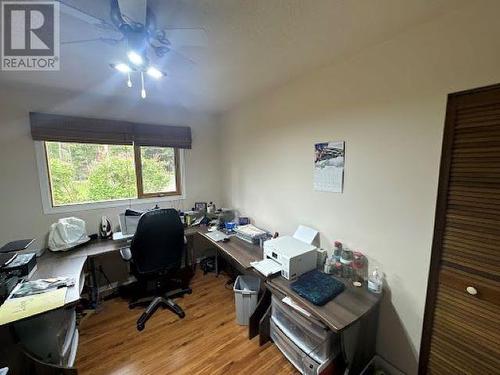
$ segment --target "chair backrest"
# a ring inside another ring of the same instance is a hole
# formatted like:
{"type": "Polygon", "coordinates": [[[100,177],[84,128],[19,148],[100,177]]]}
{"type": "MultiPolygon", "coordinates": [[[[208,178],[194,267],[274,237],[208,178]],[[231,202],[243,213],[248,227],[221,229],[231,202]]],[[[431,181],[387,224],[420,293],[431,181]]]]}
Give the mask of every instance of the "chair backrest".
{"type": "Polygon", "coordinates": [[[180,268],[182,259],[184,244],[184,228],[177,211],[173,209],[157,209],[144,213],[141,217],[138,224],[136,232],[132,240],[130,249],[132,254],[132,259],[138,272],[142,274],[153,273],[173,269],[180,268]]]}

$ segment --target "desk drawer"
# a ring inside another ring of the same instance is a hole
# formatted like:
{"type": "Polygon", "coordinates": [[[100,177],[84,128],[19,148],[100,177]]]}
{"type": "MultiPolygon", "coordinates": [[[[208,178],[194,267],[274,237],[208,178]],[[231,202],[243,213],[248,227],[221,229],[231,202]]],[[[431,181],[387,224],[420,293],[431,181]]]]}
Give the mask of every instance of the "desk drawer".
{"type": "Polygon", "coordinates": [[[311,352],[311,355],[319,362],[324,361],[332,355],[337,353],[340,347],[339,342],[338,335],[335,334],[324,325],[318,321],[309,319],[297,312],[291,307],[285,304],[273,295],[272,300],[272,311],[271,320],[280,328],[283,333],[305,352],[311,352]]]}
{"type": "Polygon", "coordinates": [[[14,328],[21,343],[32,353],[45,362],[61,365],[63,356],[67,350],[68,340],[70,341],[74,334],[76,319],[76,313],[74,308],[72,309],[57,309],[43,314],[34,318],[14,323],[14,328]]]}
{"type": "Polygon", "coordinates": [[[78,349],[79,337],[79,333],[78,329],[75,329],[71,338],[69,347],[67,352],[62,359],[62,361],[61,365],[65,367],[73,367],[76,359],[77,349],[78,349]]]}
{"type": "Polygon", "coordinates": [[[285,335],[275,323],[271,320],[271,338],[276,345],[285,356],[302,374],[309,375],[314,375],[318,374],[318,369],[320,365],[317,361],[309,357],[285,335]]]}
{"type": "Polygon", "coordinates": [[[77,311],[73,310],[73,313],[70,319],[69,324],[70,324],[68,329],[67,329],[65,338],[60,351],[60,356],[63,358],[67,357],[69,352],[71,348],[71,344],[76,330],[76,312],[77,311]]]}

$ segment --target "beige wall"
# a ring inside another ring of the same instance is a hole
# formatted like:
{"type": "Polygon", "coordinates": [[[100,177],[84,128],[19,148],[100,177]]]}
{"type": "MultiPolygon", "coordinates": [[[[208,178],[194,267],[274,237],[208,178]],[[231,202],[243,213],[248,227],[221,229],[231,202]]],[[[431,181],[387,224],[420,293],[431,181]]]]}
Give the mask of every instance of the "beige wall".
{"type": "MultiPolygon", "coordinates": [[[[0,87],[0,190],[2,219],[0,223],[0,243],[20,238],[37,237],[37,246],[44,246],[49,226],[60,217],[76,216],[86,220],[88,233],[96,233],[101,215],[107,215],[114,225],[118,225],[117,214],[124,211],[125,207],[100,209],[52,215],[43,214],[34,143],[30,137],[29,111],[37,111],[62,114],[72,114],[93,117],[134,120],[160,124],[185,125],[192,126],[193,148],[185,151],[186,188],[186,200],[173,203],[161,202],[159,206],[189,209],[195,201],[220,201],[221,193],[216,164],[219,159],[218,149],[214,145],[217,139],[216,124],[212,116],[190,113],[181,109],[173,109],[138,99],[134,102],[117,99],[94,97],[68,92],[61,92],[38,89],[11,90],[5,87],[0,87]]],[[[138,209],[152,207],[155,203],[144,206],[131,206],[138,209]]]]}
{"type": "Polygon", "coordinates": [[[234,206],[253,218],[256,224],[281,233],[291,233],[299,222],[321,230],[322,245],[330,250],[334,239],[340,238],[367,253],[372,264],[380,264],[387,277],[388,287],[381,314],[377,347],[379,353],[404,371],[415,374],[420,342],[432,235],[446,97],[449,93],[500,82],[500,1],[475,1],[466,7],[431,21],[343,62],[313,71],[281,87],[242,104],[222,117],[223,127],[222,140],[226,164],[224,180],[225,204],[234,206]],[[313,145],[316,141],[346,140],[345,188],[343,194],[316,192],[312,189],[313,145]]]}

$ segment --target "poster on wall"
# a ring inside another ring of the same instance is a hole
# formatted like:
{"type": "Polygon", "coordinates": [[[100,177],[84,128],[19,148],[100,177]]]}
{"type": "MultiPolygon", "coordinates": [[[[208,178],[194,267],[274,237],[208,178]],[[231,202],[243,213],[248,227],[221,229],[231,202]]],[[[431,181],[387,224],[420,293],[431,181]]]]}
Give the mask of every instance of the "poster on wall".
{"type": "Polygon", "coordinates": [[[334,142],[324,142],[315,144],[314,180],[314,190],[319,191],[343,193],[345,146],[345,141],[336,141],[334,142]]]}

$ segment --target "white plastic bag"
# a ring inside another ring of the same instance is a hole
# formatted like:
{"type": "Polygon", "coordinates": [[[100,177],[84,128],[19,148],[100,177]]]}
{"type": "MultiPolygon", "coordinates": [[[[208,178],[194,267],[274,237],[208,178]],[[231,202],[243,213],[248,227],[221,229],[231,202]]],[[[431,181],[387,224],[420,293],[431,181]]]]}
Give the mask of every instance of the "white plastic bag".
{"type": "Polygon", "coordinates": [[[58,222],[51,225],[49,235],[48,246],[51,251],[65,251],[84,243],[90,240],[87,234],[85,221],[75,217],[64,218],[59,219],[58,222]]]}

